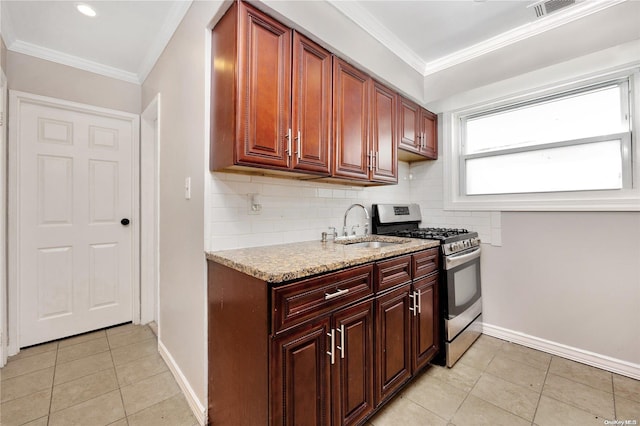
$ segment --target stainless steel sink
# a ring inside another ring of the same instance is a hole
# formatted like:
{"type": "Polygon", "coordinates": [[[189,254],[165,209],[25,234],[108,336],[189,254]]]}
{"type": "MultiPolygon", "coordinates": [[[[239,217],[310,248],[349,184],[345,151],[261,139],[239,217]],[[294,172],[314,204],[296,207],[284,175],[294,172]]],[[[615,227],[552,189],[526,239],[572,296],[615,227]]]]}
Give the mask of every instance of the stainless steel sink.
{"type": "Polygon", "coordinates": [[[347,244],[352,247],[375,248],[379,248],[389,246],[400,244],[404,243],[402,242],[397,242],[377,241],[365,241],[361,242],[347,244]]]}

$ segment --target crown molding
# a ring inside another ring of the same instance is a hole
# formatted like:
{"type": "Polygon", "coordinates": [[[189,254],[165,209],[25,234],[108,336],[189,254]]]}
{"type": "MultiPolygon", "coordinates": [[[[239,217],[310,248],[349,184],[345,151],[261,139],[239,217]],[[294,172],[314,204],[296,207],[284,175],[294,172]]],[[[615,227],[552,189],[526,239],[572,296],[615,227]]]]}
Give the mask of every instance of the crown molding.
{"type": "Polygon", "coordinates": [[[556,28],[621,3],[628,0],[607,0],[603,1],[583,1],[564,10],[546,16],[536,21],[521,26],[451,54],[426,63],[422,73],[425,77],[429,75],[497,50],[526,39],[556,28]]]}
{"type": "Polygon", "coordinates": [[[192,4],[193,0],[182,0],[174,3],[166,18],[161,30],[157,35],[148,52],[145,56],[138,70],[138,78],[140,85],[144,82],[160,57],[192,4]]]}
{"type": "Polygon", "coordinates": [[[140,84],[139,79],[136,73],[125,71],[121,69],[109,66],[55,50],[19,40],[17,40],[6,46],[8,50],[28,55],[91,72],[132,83],[140,84]]]}
{"type": "Polygon", "coordinates": [[[346,17],[359,26],[402,60],[421,74],[423,74],[426,65],[425,61],[388,29],[378,20],[356,1],[327,0],[327,2],[339,11],[346,17]]]}
{"type": "Polygon", "coordinates": [[[611,0],[581,1],[575,5],[554,13],[528,24],[521,26],[497,36],[432,61],[426,61],[421,58],[356,1],[327,0],[330,4],[363,29],[406,63],[425,77],[429,75],[497,50],[587,16],[628,0],[611,0]]]}
{"type": "Polygon", "coordinates": [[[31,43],[16,39],[10,20],[6,19],[2,25],[2,35],[8,50],[80,69],[131,83],[142,84],[155,65],[160,56],[190,7],[193,0],[184,0],[175,2],[169,12],[161,29],[157,34],[155,39],[142,61],[137,72],[128,71],[96,62],[31,43]]]}

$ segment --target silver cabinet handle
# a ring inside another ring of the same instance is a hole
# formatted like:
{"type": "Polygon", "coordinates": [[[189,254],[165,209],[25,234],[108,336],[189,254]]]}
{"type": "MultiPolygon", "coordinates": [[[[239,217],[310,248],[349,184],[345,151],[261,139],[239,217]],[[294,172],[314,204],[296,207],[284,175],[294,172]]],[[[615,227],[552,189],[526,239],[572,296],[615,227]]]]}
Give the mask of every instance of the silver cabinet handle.
{"type": "Polygon", "coordinates": [[[298,129],[297,136],[297,153],[296,151],[297,159],[300,160],[301,158],[301,133],[298,129]]]}
{"type": "Polygon", "coordinates": [[[347,289],[336,289],[337,291],[333,293],[325,293],[325,297],[324,298],[325,300],[329,300],[334,298],[345,294],[349,292],[349,291],[348,287],[347,289]]]}
{"type": "Polygon", "coordinates": [[[331,329],[331,332],[326,334],[330,337],[330,351],[327,351],[327,353],[330,357],[331,363],[332,365],[335,364],[335,329],[331,329]]]}
{"type": "Polygon", "coordinates": [[[372,151],[373,159],[373,166],[374,170],[378,170],[377,158],[378,152],[374,151],[372,151]]]}
{"type": "Polygon", "coordinates": [[[345,341],[344,324],[342,324],[339,329],[336,330],[340,333],[340,346],[337,346],[338,349],[340,349],[341,355],[342,360],[345,356],[345,350],[344,343],[345,341]]]}
{"type": "Polygon", "coordinates": [[[409,310],[414,313],[412,314],[415,316],[421,314],[421,290],[419,290],[412,292],[409,297],[411,298],[410,306],[409,310]]]}
{"type": "Polygon", "coordinates": [[[292,132],[291,128],[289,128],[286,136],[287,140],[287,153],[290,158],[292,155],[292,132]]]}

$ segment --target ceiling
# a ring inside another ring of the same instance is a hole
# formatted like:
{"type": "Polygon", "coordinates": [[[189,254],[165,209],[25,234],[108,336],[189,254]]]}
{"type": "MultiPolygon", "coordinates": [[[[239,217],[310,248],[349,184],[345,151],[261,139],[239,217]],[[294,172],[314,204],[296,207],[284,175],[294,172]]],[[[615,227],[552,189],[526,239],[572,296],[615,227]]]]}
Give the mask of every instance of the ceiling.
{"type": "MultiPolygon", "coordinates": [[[[190,6],[192,0],[133,1],[82,1],[96,9],[97,17],[91,18],[82,15],[74,8],[78,1],[21,1],[1,0],[1,31],[8,49],[140,84],[150,71],[190,6]]],[[[408,64],[425,76],[435,72],[614,5],[625,0],[577,0],[573,5],[537,18],[534,6],[543,2],[518,0],[497,1],[485,0],[430,1],[310,0],[326,1],[386,46],[408,64]]],[[[551,0],[558,4],[566,0],[551,0]]]]}

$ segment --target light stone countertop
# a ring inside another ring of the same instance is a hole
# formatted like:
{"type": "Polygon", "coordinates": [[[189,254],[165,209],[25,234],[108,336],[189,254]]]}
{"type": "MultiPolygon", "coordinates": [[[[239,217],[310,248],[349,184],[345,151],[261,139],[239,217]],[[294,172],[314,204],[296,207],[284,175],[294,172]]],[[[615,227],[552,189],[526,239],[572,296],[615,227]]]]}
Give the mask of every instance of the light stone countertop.
{"type": "Polygon", "coordinates": [[[347,244],[328,242],[313,241],[210,252],[206,253],[207,259],[229,267],[269,283],[279,283],[337,270],[370,262],[439,246],[440,241],[380,236],[356,237],[354,241],[370,241],[403,242],[379,248],[357,247],[347,244]]]}

